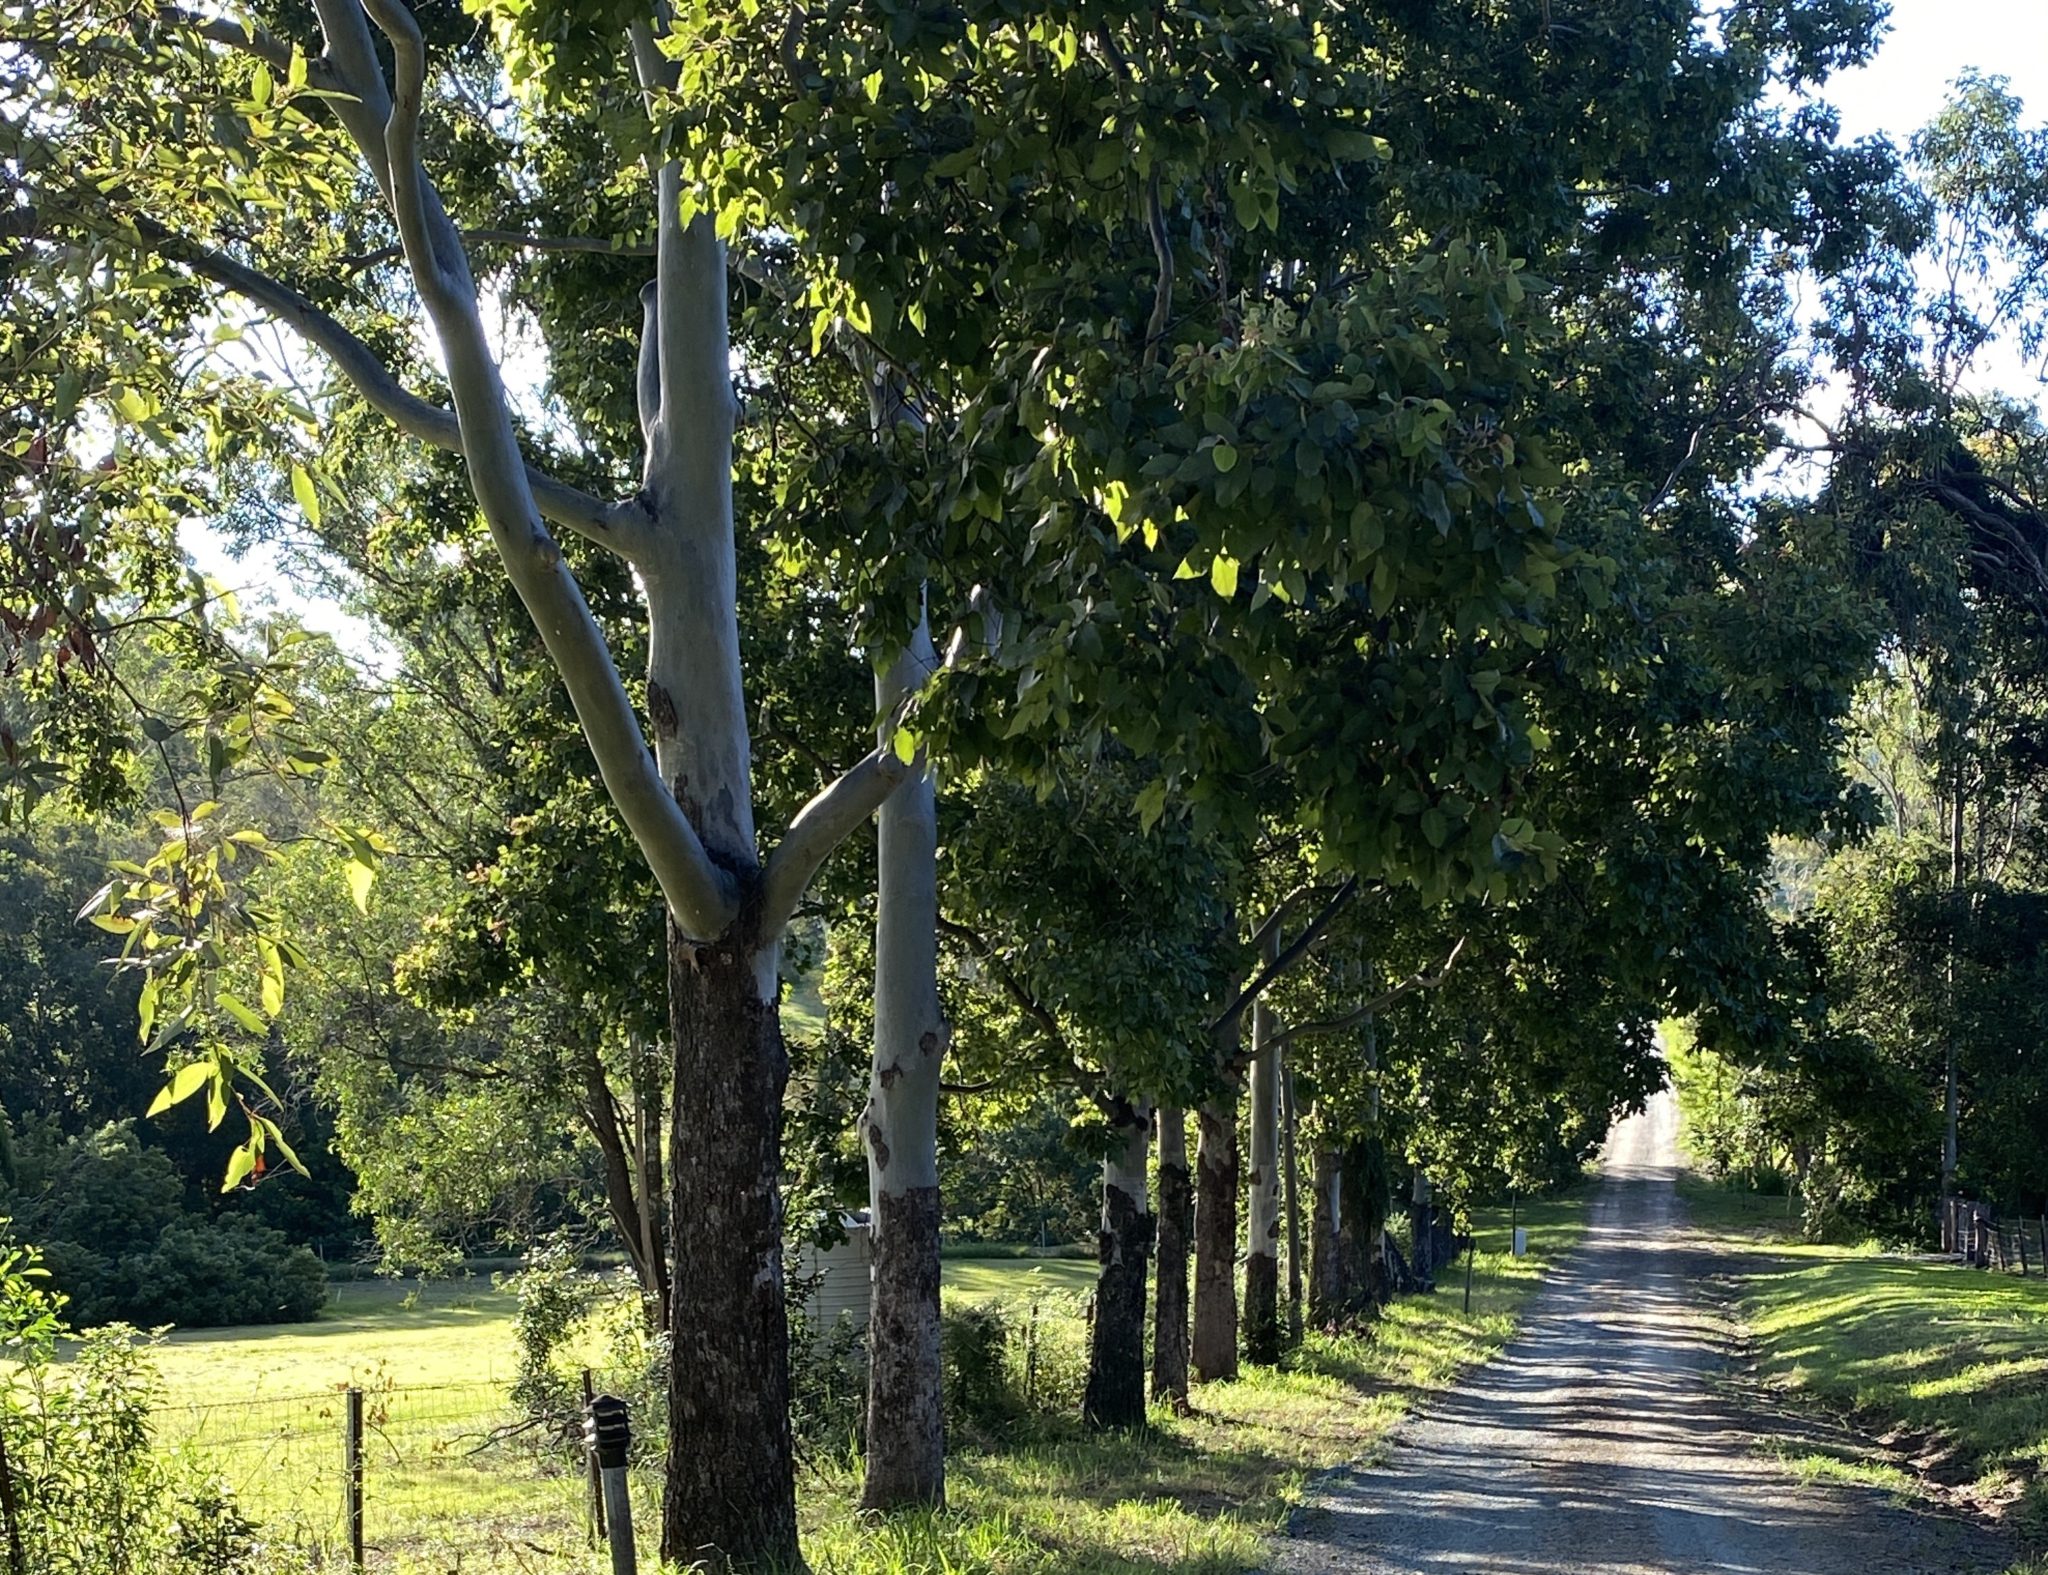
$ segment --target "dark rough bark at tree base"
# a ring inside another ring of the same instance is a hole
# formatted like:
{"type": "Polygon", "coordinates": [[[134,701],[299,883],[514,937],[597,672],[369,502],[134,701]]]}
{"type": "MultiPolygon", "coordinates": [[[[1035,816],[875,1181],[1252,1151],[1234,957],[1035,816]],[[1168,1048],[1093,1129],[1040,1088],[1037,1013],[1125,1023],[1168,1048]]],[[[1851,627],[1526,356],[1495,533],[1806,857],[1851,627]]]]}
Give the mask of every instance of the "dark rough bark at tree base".
{"type": "Polygon", "coordinates": [[[1233,1109],[1206,1106],[1200,1111],[1196,1185],[1194,1313],[1190,1345],[1190,1361],[1195,1379],[1210,1382],[1235,1378],[1238,1372],[1236,1275],[1237,1217],[1239,1160],[1233,1109]]]}
{"type": "Polygon", "coordinates": [[[744,944],[696,945],[672,930],[668,947],[676,1096],[672,1113],[672,1297],[669,1426],[660,1546],[662,1559],[681,1565],[700,1561],[777,1570],[802,1568],[795,1511],[787,1317],[784,1300],[779,1148],[788,1064],[775,1003],[761,1000],[753,958],[744,944]]]}
{"type": "Polygon", "coordinates": [[[1153,1398],[1186,1404],[1189,1383],[1189,1305],[1188,1256],[1194,1216],[1193,1181],[1187,1164],[1183,1121],[1177,1114],[1161,1118],[1162,1139],[1158,1179],[1156,1294],[1151,1390],[1153,1398]]]}
{"type": "Polygon", "coordinates": [[[1383,1248],[1390,1201],[1384,1149],[1375,1137],[1348,1145],[1341,1158],[1339,1247],[1345,1267],[1342,1312],[1349,1317],[1363,1319],[1373,1317],[1392,1293],[1383,1248]]]}
{"type": "Polygon", "coordinates": [[[1143,1425],[1146,1418],[1144,1346],[1147,1274],[1152,1220],[1135,1199],[1118,1188],[1106,1188],[1099,1248],[1099,1272],[1088,1376],[1083,1407],[1084,1420],[1096,1427],[1119,1428],[1143,1425]]]}
{"type": "Polygon", "coordinates": [[[940,1347],[940,1195],[937,1186],[879,1193],[872,1241],[873,1313],[868,1329],[870,1421],[861,1508],[882,1510],[944,1503],[944,1434],[940,1347]],[[892,1419],[893,1425],[876,1426],[877,1412],[892,1419]]]}
{"type": "Polygon", "coordinates": [[[1278,1313],[1279,1266],[1277,1258],[1266,1252],[1254,1251],[1247,1256],[1245,1268],[1245,1301],[1243,1321],[1244,1359],[1254,1364],[1269,1366],[1277,1364],[1281,1353],[1281,1329],[1278,1313]]]}

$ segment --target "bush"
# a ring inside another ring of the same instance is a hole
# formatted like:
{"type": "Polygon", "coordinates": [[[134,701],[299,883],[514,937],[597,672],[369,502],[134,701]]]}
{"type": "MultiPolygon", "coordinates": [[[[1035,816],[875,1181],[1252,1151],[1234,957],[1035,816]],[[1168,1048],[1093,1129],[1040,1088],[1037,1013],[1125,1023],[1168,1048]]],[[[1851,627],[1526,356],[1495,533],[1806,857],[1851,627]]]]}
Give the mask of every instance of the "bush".
{"type": "Polygon", "coordinates": [[[15,1514],[11,1534],[19,1539],[28,1567],[42,1575],[303,1575],[306,1567],[289,1549],[268,1543],[216,1480],[157,1454],[150,1445],[150,1418],[160,1390],[148,1345],[130,1328],[115,1324],[86,1334],[68,1360],[59,1359],[59,1342],[69,1336],[62,1297],[44,1288],[45,1275],[32,1248],[0,1252],[0,1342],[14,1361],[9,1384],[0,1387],[0,1434],[15,1514]]]}
{"type": "Polygon", "coordinates": [[[330,1292],[323,1267],[310,1249],[288,1245],[283,1233],[246,1217],[232,1215],[213,1221],[190,1216],[165,1229],[152,1252],[122,1258],[119,1269],[129,1319],[147,1325],[169,1324],[196,1327],[309,1321],[318,1315],[330,1292]]]}
{"type": "Polygon", "coordinates": [[[855,1452],[865,1444],[867,1357],[862,1333],[843,1312],[831,1325],[820,1325],[796,1308],[792,1308],[790,1326],[792,1427],[799,1449],[808,1456],[855,1452]]]}
{"type": "Polygon", "coordinates": [[[1012,1379],[1009,1357],[1010,1319],[999,1302],[978,1302],[944,1308],[941,1319],[941,1343],[944,1393],[949,1424],[956,1429],[993,1428],[1014,1417],[1024,1406],[1012,1379]]]}
{"type": "Polygon", "coordinates": [[[307,1248],[291,1246],[282,1232],[234,1212],[216,1218],[183,1212],[183,1186],[165,1155],[138,1142],[131,1124],[117,1123],[61,1143],[38,1160],[39,1185],[13,1200],[15,1234],[39,1247],[53,1286],[68,1298],[70,1321],[84,1328],[117,1320],[149,1326],[172,1323],[187,1327],[305,1321],[316,1316],[329,1297],[325,1269],[307,1248]]]}

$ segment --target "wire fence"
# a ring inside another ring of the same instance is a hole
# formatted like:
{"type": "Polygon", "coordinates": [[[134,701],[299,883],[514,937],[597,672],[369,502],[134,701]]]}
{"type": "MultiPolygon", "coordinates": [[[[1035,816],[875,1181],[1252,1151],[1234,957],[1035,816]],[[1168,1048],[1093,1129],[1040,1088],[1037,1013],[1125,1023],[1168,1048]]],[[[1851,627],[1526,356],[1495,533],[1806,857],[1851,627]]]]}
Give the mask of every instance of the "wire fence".
{"type": "Polygon", "coordinates": [[[1971,1266],[2028,1275],[2048,1272],[2048,1217],[2032,1219],[2002,1212],[1990,1205],[1974,1200],[1952,1197],[1943,1202],[1941,1216],[1943,1252],[1959,1257],[1971,1266]]]}
{"type": "Polygon", "coordinates": [[[524,1549],[542,1560],[584,1551],[587,1541],[583,1452],[559,1430],[546,1431],[518,1412],[502,1384],[476,1383],[408,1386],[386,1383],[361,1387],[360,1430],[351,1465],[349,1389],[161,1407],[154,1412],[158,1448],[184,1457],[220,1480],[242,1509],[272,1540],[303,1552],[323,1568],[347,1569],[353,1560],[352,1518],[359,1514],[365,1569],[378,1570],[460,1549],[524,1549]]]}

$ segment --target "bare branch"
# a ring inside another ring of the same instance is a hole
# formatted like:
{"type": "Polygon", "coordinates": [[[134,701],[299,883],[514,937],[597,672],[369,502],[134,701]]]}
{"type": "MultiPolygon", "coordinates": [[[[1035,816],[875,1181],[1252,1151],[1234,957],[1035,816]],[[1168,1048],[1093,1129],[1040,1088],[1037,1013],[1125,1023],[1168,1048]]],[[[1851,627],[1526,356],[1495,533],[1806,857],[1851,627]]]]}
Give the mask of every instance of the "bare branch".
{"type": "Polygon", "coordinates": [[[1357,876],[1346,879],[1326,905],[1294,941],[1280,951],[1209,1025],[1210,1034],[1220,1039],[1231,1031],[1245,1012],[1269,986],[1294,967],[1322,938],[1330,926],[1357,893],[1359,886],[1357,876]]]}
{"type": "Polygon", "coordinates": [[[1462,936],[1454,945],[1441,966],[1434,974],[1420,970],[1391,989],[1336,1018],[1299,1025],[1271,1036],[1264,1047],[1270,1049],[1283,1046],[1298,1038],[1340,1031],[1356,1026],[1412,993],[1436,989],[1444,983],[1469,939],[1462,936]]]}
{"type": "MultiPolygon", "coordinates": [[[[652,243],[619,241],[603,236],[558,236],[503,229],[466,228],[457,232],[466,246],[496,248],[542,253],[595,255],[628,258],[651,258],[657,249],[652,243]]],[[[343,266],[355,272],[403,257],[402,246],[389,246],[340,258],[343,266]]]]}
{"type": "Polygon", "coordinates": [[[762,933],[777,934],[789,922],[816,872],[835,849],[886,800],[906,778],[910,769],[889,746],[874,750],[809,801],[791,823],[785,835],[765,865],[762,889],[762,933]]]}
{"type": "Polygon", "coordinates": [[[940,915],[937,924],[938,932],[961,943],[985,966],[1011,1000],[1040,1031],[1065,1060],[1078,1067],[1079,1063],[1056,1018],[1017,976],[990,941],[978,932],[940,915]]]}
{"type": "Polygon", "coordinates": [[[1158,177],[1155,169],[1148,186],[1146,212],[1148,232],[1158,269],[1152,310],[1147,324],[1143,358],[1145,365],[1151,366],[1156,360],[1170,320],[1175,274],[1175,265],[1161,204],[1158,177]]]}
{"type": "MultiPolygon", "coordinates": [[[[282,71],[290,71],[294,53],[293,45],[276,37],[250,19],[208,18],[178,7],[170,7],[161,13],[164,20],[175,25],[185,26],[210,41],[264,62],[282,71]]],[[[306,80],[313,88],[331,91],[341,88],[341,82],[321,60],[308,58],[306,80]]]]}
{"type": "MultiPolygon", "coordinates": [[[[462,452],[462,434],[455,413],[408,392],[365,342],[297,291],[271,277],[146,219],[135,223],[141,237],[168,258],[251,302],[319,348],[372,407],[412,437],[449,452],[462,452]]],[[[641,534],[650,527],[644,504],[638,498],[611,503],[558,480],[529,464],[524,467],[535,504],[547,519],[631,559],[641,534]]]]}

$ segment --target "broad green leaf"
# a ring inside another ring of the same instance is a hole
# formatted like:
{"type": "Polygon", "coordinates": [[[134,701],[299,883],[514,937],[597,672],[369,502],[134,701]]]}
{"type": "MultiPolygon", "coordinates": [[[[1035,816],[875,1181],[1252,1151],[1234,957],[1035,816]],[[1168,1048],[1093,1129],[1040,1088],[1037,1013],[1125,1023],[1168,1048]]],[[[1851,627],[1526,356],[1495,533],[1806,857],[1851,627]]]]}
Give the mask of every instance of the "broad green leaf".
{"type": "Polygon", "coordinates": [[[321,518],[321,509],[317,489],[310,474],[301,466],[294,464],[291,468],[291,486],[295,499],[309,524],[317,528],[321,518]]]}
{"type": "Polygon", "coordinates": [[[375,869],[371,864],[352,857],[346,865],[344,871],[351,897],[358,910],[367,915],[370,891],[375,878],[375,869]]]}
{"type": "Polygon", "coordinates": [[[180,1068],[171,1079],[158,1093],[146,1113],[147,1118],[154,1118],[195,1094],[213,1076],[214,1068],[210,1061],[197,1061],[180,1068]]]}
{"type": "Polygon", "coordinates": [[[267,1035],[269,1026],[266,1019],[230,992],[220,991],[216,998],[219,1005],[226,1010],[248,1031],[259,1036],[267,1035]]]}
{"type": "Polygon", "coordinates": [[[239,1147],[230,1155],[222,1188],[222,1193],[231,1192],[254,1173],[257,1161],[254,1138],[239,1147]]]}

